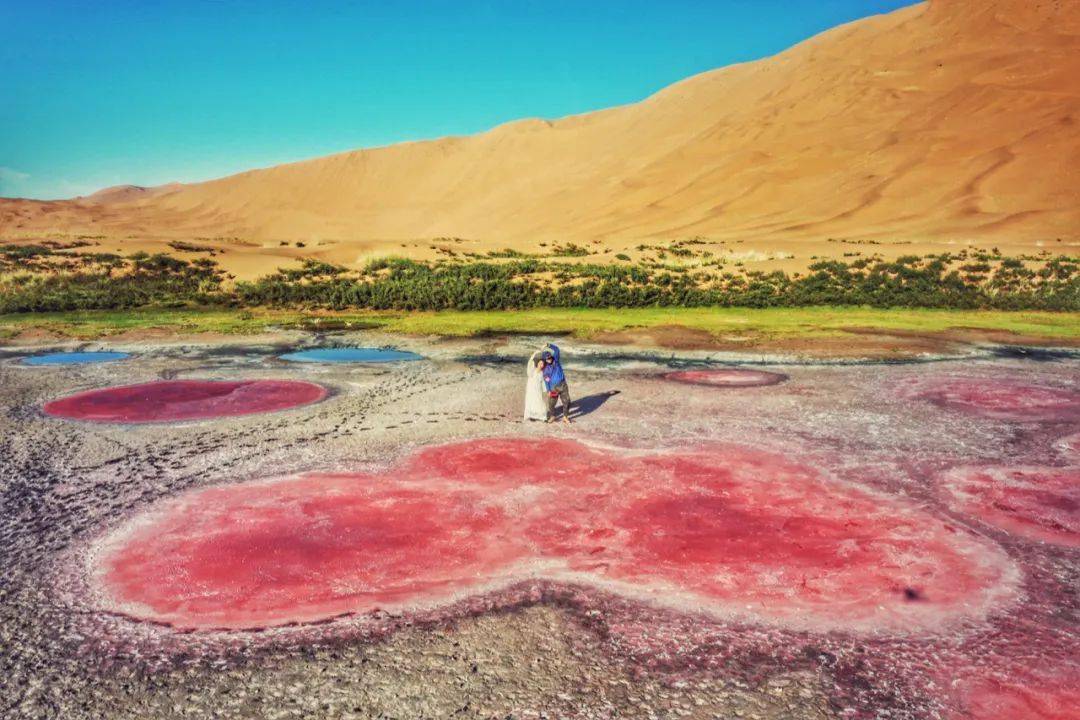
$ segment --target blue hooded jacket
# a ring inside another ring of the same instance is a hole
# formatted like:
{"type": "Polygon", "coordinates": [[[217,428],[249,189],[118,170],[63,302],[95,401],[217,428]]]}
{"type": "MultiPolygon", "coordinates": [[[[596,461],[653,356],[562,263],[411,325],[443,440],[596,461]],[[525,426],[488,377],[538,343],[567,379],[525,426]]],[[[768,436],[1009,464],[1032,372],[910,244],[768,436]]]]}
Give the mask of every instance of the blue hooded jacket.
{"type": "Polygon", "coordinates": [[[549,354],[553,359],[553,363],[545,366],[542,372],[545,387],[549,392],[557,386],[561,382],[565,381],[565,376],[560,359],[560,350],[556,345],[548,343],[547,347],[552,351],[544,354],[545,359],[549,354]]]}

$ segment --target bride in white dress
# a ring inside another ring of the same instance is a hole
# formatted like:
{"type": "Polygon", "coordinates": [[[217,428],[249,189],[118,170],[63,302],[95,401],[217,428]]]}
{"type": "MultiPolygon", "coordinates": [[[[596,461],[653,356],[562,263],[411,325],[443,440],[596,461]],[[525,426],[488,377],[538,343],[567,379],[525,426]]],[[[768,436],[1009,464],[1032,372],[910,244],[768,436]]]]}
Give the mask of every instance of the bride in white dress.
{"type": "Polygon", "coordinates": [[[533,354],[528,361],[524,408],[524,421],[535,420],[544,421],[547,417],[547,408],[546,391],[541,370],[539,366],[542,354],[538,351],[533,354]]]}

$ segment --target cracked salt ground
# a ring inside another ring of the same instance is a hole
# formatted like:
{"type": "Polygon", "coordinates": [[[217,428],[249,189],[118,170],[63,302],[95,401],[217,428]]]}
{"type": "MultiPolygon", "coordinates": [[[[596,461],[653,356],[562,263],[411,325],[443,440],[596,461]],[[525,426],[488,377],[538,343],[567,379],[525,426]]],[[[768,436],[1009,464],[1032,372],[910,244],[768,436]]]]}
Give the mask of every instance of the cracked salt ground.
{"type": "MultiPolygon", "coordinates": [[[[500,364],[464,365],[439,347],[415,348],[433,360],[380,370],[322,365],[316,377],[332,396],[285,412],[228,417],[195,423],[127,425],[73,422],[41,415],[44,402],[78,392],[169,377],[203,378],[209,353],[160,352],[148,345],[124,363],[41,373],[0,366],[0,459],[4,514],[0,518],[0,713],[5,717],[666,717],[1071,719],[1078,700],[1077,557],[1075,510],[1078,367],[1074,359],[1045,364],[1021,359],[886,366],[769,366],[789,378],[781,384],[738,388],[682,385],[655,374],[570,366],[572,391],[582,402],[577,424],[568,428],[519,424],[520,367],[500,364]],[[392,496],[446,537],[427,555],[404,525],[371,520],[392,496]],[[266,571],[287,572],[290,592],[280,592],[217,561],[238,553],[266,571]],[[365,532],[380,554],[374,559],[337,540],[365,532]],[[198,579],[207,595],[184,597],[169,572],[198,579]],[[343,582],[336,568],[377,561],[379,571],[343,582]],[[843,534],[848,511],[857,511],[854,548],[843,534]],[[304,526],[302,506],[319,524],[304,526]]],[[[217,380],[307,380],[307,367],[244,363],[212,370],[217,380]]],[[[456,355],[484,352],[461,344],[456,355]]]]}

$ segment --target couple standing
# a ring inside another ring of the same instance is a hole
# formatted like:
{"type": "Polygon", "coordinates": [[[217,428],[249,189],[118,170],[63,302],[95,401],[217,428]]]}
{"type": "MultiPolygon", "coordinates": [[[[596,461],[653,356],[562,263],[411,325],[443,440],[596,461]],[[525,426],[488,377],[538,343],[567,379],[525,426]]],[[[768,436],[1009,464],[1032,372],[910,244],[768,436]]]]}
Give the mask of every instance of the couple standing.
{"type": "Polygon", "coordinates": [[[556,345],[549,343],[530,357],[527,369],[527,381],[525,395],[525,420],[544,420],[549,423],[554,421],[557,402],[561,399],[562,405],[562,421],[570,424],[569,412],[571,403],[567,381],[560,360],[560,350],[556,345]]]}

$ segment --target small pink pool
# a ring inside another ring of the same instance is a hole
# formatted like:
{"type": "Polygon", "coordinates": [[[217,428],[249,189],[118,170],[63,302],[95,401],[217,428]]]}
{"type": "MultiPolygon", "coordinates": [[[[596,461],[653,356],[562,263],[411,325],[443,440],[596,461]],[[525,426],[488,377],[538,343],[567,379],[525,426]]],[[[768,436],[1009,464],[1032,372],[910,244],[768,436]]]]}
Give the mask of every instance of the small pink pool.
{"type": "Polygon", "coordinates": [[[1080,393],[1070,387],[1042,385],[1007,379],[991,379],[942,376],[916,380],[899,386],[901,396],[928,402],[943,408],[993,419],[1011,421],[1075,422],[1080,419],[1080,393]]]}
{"type": "Polygon", "coordinates": [[[690,370],[669,372],[663,375],[664,379],[687,384],[732,388],[767,386],[778,384],[788,379],[786,375],[766,371],[742,369],[704,369],[702,370],[690,370]]]}
{"type": "Polygon", "coordinates": [[[975,515],[986,522],[1013,534],[1067,546],[1080,547],[1080,467],[1028,467],[989,466],[953,468],[944,475],[943,485],[952,506],[959,511],[975,515]]]}
{"type": "Polygon", "coordinates": [[[327,396],[327,389],[319,384],[301,381],[277,380],[209,381],[205,380],[171,380],[99,389],[75,394],[47,403],[43,409],[50,416],[97,422],[137,423],[171,422],[253,414],[277,411],[318,402],[327,396]]]}

